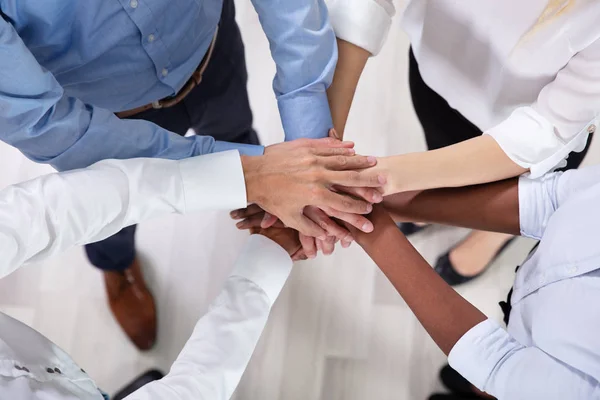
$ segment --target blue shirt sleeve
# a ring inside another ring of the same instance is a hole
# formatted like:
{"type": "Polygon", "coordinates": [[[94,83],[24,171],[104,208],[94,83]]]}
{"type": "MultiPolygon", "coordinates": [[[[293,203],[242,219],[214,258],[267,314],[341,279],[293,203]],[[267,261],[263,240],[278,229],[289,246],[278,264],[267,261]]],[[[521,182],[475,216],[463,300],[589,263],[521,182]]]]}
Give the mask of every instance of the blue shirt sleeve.
{"type": "Polygon", "coordinates": [[[261,24],[269,40],[272,56],[278,69],[273,84],[287,141],[303,137],[314,138],[326,137],[333,125],[326,92],[332,81],[337,59],[337,48],[335,36],[329,21],[327,7],[322,0],[251,0],[258,13],[261,24]]]}
{"type": "Polygon", "coordinates": [[[207,136],[184,138],[146,121],[136,120],[121,120],[109,111],[86,104],[75,98],[65,96],[63,89],[51,73],[41,67],[12,26],[0,16],[0,139],[17,148],[26,156],[36,162],[47,163],[60,170],[67,170],[86,167],[102,159],[122,159],[142,157],[153,157],[171,159],[178,159],[235,148],[248,155],[262,154],[263,148],[259,146],[240,145],[218,142],[207,136]]]}

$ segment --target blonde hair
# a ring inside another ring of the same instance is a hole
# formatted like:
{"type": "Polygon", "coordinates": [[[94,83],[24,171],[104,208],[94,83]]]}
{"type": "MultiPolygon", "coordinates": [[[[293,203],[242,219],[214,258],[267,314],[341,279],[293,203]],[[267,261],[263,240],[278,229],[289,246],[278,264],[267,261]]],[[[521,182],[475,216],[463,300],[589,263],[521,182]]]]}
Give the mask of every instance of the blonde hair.
{"type": "Polygon", "coordinates": [[[548,0],[548,4],[542,13],[533,27],[531,31],[535,31],[541,26],[554,19],[562,15],[568,11],[574,4],[576,0],[548,0]]]}
{"type": "Polygon", "coordinates": [[[548,0],[548,4],[536,22],[529,31],[524,34],[511,52],[512,55],[523,43],[527,41],[541,28],[548,23],[562,15],[572,8],[576,0],[548,0]]]}

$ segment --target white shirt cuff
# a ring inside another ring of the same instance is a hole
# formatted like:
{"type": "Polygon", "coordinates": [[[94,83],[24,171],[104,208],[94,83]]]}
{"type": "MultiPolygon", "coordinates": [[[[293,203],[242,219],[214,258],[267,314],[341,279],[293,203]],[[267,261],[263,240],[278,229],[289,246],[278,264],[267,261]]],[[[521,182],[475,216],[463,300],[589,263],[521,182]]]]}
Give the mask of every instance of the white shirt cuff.
{"type": "Polygon", "coordinates": [[[530,178],[535,179],[554,169],[566,166],[565,160],[571,151],[579,152],[584,150],[589,135],[598,125],[599,119],[595,118],[587,124],[575,135],[569,138],[562,138],[553,124],[531,107],[521,107],[514,111],[508,119],[484,133],[493,137],[510,159],[520,166],[530,170],[530,178]]]}
{"type": "Polygon", "coordinates": [[[507,353],[507,345],[511,340],[509,334],[495,321],[488,319],[471,328],[455,345],[452,349],[448,357],[448,361],[451,367],[457,371],[466,379],[480,390],[484,390],[485,386],[495,367],[507,353]]]}
{"type": "Polygon", "coordinates": [[[246,207],[247,203],[245,180],[240,156],[237,150],[229,151],[204,155],[183,160],[179,164],[183,184],[186,206],[186,212],[209,209],[214,210],[231,210],[246,207]]]}
{"type": "Polygon", "coordinates": [[[326,2],[329,10],[330,20],[337,37],[369,51],[373,55],[377,55],[383,46],[387,38],[395,11],[393,3],[389,0],[327,0],[326,2]]]}
{"type": "Polygon", "coordinates": [[[273,241],[262,235],[256,234],[250,236],[247,243],[240,255],[231,276],[240,276],[253,282],[264,290],[270,301],[271,305],[275,302],[291,272],[293,263],[290,256],[283,248],[273,241]]]}

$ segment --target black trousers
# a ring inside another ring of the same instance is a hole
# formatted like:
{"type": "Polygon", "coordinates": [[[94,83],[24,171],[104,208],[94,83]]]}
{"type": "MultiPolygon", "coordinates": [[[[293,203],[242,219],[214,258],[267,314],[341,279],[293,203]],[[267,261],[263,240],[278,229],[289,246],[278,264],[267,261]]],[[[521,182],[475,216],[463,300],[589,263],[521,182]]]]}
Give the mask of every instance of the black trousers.
{"type": "MultiPolygon", "coordinates": [[[[448,102],[439,95],[424,82],[419,71],[419,67],[411,49],[409,59],[409,84],[413,106],[424,132],[428,148],[432,150],[441,148],[455,144],[482,135],[481,131],[457,111],[449,106],[448,102]]],[[[573,152],[569,156],[565,170],[578,168],[588,151],[591,141],[591,136],[584,151],[580,153],[573,152]]]]}
{"type": "MultiPolygon", "coordinates": [[[[149,121],[180,135],[185,135],[190,127],[199,135],[208,135],[218,140],[249,144],[259,144],[258,136],[252,127],[253,120],[247,92],[247,74],[244,47],[240,32],[235,20],[235,8],[233,0],[224,0],[218,35],[212,58],[204,74],[203,81],[181,102],[174,107],[157,110],[153,109],[136,115],[131,119],[141,119],[149,121]]],[[[130,266],[135,257],[135,225],[124,229],[115,235],[103,241],[87,245],[86,250],[90,263],[103,270],[123,270],[130,266]]]]}

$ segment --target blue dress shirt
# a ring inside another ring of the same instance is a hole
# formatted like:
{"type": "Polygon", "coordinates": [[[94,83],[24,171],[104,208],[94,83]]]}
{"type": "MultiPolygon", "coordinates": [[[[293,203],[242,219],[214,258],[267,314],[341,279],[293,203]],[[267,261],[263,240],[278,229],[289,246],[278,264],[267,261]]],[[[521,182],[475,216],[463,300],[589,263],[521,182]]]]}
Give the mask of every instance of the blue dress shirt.
{"type": "MultiPolygon", "coordinates": [[[[235,148],[246,154],[262,154],[263,147],[225,143],[203,136],[183,138],[146,121],[118,119],[113,112],[131,109],[177,93],[187,81],[206,53],[220,18],[223,0],[60,0],[48,1],[26,0],[0,0],[0,139],[16,147],[32,160],[50,164],[60,170],[84,167],[106,158],[155,157],[177,159],[235,148]]],[[[274,87],[287,140],[303,137],[325,137],[332,124],[326,93],[332,78],[337,58],[335,39],[323,0],[253,0],[264,30],[270,42],[272,55],[277,65],[274,87]]]]}

